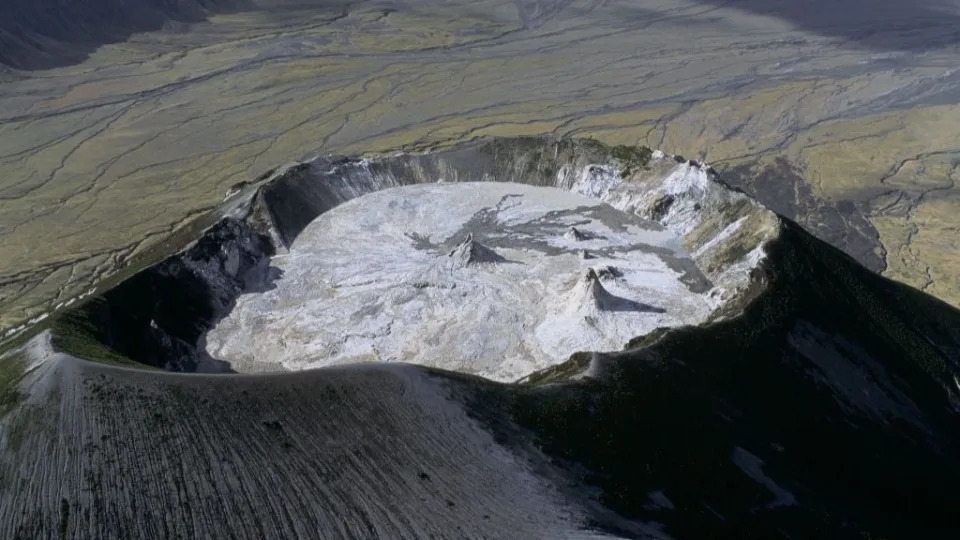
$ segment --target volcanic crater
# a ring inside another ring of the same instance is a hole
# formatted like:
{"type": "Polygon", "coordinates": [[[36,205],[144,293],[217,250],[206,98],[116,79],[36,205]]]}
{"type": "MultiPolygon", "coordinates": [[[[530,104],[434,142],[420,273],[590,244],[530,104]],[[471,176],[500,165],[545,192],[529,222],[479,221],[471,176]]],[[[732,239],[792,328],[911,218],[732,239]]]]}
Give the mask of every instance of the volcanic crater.
{"type": "Polygon", "coordinates": [[[762,243],[773,236],[775,217],[752,200],[717,183],[706,168],[647,151],[613,152],[593,140],[492,139],[436,153],[399,155],[377,159],[320,158],[283,169],[259,184],[239,187],[225,205],[222,218],[199,241],[111,291],[91,308],[97,321],[139,321],[103,331],[111,346],[136,361],[178,371],[225,372],[291,371],[356,362],[407,362],[472,374],[504,382],[515,381],[562,362],[577,352],[611,352],[656,329],[704,323],[748,285],[750,271],[762,258],[762,243]],[[199,302],[188,314],[181,307],[199,302]]]}

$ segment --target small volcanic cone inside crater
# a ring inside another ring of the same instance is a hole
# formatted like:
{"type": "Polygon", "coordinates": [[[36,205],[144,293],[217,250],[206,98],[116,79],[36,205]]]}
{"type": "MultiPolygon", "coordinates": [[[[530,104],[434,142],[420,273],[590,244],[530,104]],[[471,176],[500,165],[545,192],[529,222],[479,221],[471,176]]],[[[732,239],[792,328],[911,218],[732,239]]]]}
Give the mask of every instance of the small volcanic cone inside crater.
{"type": "Polygon", "coordinates": [[[601,312],[636,311],[663,312],[663,310],[612,294],[603,285],[601,281],[601,275],[611,277],[615,275],[616,269],[608,266],[596,269],[592,267],[583,271],[566,298],[566,307],[565,312],[572,314],[595,315],[601,312]]]}
{"type": "Polygon", "coordinates": [[[570,229],[566,232],[564,236],[569,239],[576,241],[584,241],[592,239],[594,236],[586,232],[582,231],[575,227],[570,227],[570,229]]]}
{"type": "Polygon", "coordinates": [[[474,240],[472,232],[466,236],[466,237],[458,246],[449,252],[447,256],[453,260],[456,267],[462,268],[476,264],[505,262],[507,260],[492,249],[474,240]]]}

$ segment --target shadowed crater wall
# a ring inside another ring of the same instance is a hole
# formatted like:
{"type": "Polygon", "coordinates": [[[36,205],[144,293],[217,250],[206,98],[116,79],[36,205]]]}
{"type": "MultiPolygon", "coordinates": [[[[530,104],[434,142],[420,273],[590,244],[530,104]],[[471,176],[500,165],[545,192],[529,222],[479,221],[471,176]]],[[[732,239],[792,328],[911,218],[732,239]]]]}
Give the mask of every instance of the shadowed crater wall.
{"type": "Polygon", "coordinates": [[[921,0],[910,2],[893,0],[695,0],[699,3],[718,7],[739,9],[759,15],[776,17],[809,32],[840,40],[842,44],[852,47],[873,49],[879,51],[923,51],[956,46],[960,41],[960,35],[955,30],[960,24],[960,5],[951,0],[921,0]]]}

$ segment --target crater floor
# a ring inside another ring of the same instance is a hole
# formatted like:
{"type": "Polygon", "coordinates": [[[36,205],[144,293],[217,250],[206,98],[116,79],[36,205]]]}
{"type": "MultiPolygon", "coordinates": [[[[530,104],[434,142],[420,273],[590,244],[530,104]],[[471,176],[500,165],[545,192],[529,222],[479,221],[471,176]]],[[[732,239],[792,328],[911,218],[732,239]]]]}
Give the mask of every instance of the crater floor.
{"type": "Polygon", "coordinates": [[[516,184],[479,182],[454,184],[440,183],[389,189],[359,197],[320,216],[301,233],[288,252],[272,258],[274,282],[262,284],[258,292],[241,296],[232,312],[207,334],[207,352],[242,372],[293,370],[364,361],[411,362],[508,381],[565,360],[576,351],[618,350],[632,338],[658,327],[700,323],[712,312],[711,283],[700,273],[677,236],[657,224],[618,210],[598,200],[559,189],[516,184]]]}

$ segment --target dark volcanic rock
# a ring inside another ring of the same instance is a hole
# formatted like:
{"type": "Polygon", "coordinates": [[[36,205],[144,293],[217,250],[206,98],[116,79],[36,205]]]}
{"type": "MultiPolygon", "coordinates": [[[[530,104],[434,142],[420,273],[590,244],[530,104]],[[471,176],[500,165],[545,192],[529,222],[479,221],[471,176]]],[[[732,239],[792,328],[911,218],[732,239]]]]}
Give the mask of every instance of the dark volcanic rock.
{"type": "Polygon", "coordinates": [[[98,321],[107,344],[122,354],[146,364],[174,371],[195,371],[208,369],[212,366],[197,366],[204,360],[213,362],[198,343],[206,331],[227,312],[241,292],[265,291],[277,276],[275,268],[269,267],[269,257],[274,254],[275,248],[269,237],[255,230],[245,222],[228,218],[211,229],[191,248],[139,273],[118,287],[104,294],[102,298],[81,308],[92,319],[98,321]]]}
{"type": "Polygon", "coordinates": [[[583,241],[591,239],[591,236],[587,233],[580,230],[575,227],[571,227],[565,234],[564,236],[570,239],[577,241],[583,241]]]}
{"type": "Polygon", "coordinates": [[[666,215],[670,207],[674,202],[674,196],[667,194],[665,194],[653,201],[648,211],[649,216],[654,220],[660,220],[666,215]]]}

